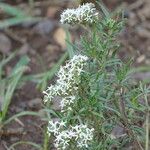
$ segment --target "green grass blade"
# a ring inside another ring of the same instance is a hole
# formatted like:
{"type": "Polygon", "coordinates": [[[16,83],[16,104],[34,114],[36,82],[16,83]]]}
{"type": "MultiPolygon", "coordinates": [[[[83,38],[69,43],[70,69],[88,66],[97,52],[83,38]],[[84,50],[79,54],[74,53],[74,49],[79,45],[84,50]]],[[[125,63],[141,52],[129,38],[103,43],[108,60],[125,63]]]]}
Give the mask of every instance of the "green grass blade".
{"type": "Polygon", "coordinates": [[[2,105],[2,120],[5,118],[7,111],[11,101],[11,99],[13,95],[15,89],[23,73],[23,70],[21,70],[21,71],[17,76],[12,79],[12,81],[10,81],[9,85],[8,85],[6,93],[5,93],[2,105]]]}
{"type": "Polygon", "coordinates": [[[71,45],[72,41],[71,43],[71,38],[70,34],[68,30],[66,30],[66,42],[67,50],[69,54],[69,58],[72,58],[74,55],[74,53],[73,46],[71,45]]]}
{"type": "Polygon", "coordinates": [[[9,123],[15,119],[22,116],[28,116],[26,115],[35,116],[39,116],[41,115],[37,112],[29,111],[24,111],[19,113],[14,115],[5,121],[4,121],[3,125],[5,125],[9,123]]]}
{"type": "Polygon", "coordinates": [[[16,74],[16,72],[21,71],[19,69],[23,67],[24,66],[26,66],[29,62],[30,60],[28,56],[23,56],[15,66],[12,71],[11,75],[16,74]]]}
{"type": "Polygon", "coordinates": [[[44,136],[43,149],[44,150],[48,150],[50,145],[50,137],[48,133],[48,129],[46,127],[45,129],[44,136]]]}
{"type": "Polygon", "coordinates": [[[0,121],[1,119],[1,121],[5,119],[6,114],[8,110],[9,104],[10,106],[11,99],[16,88],[23,74],[27,64],[29,61],[26,56],[25,56],[21,58],[15,67],[10,76],[10,79],[5,81],[8,82],[7,89],[5,91],[2,104],[2,115],[0,121]],[[16,68],[17,67],[18,65],[18,68],[16,68]]]}
{"type": "Polygon", "coordinates": [[[144,72],[149,72],[150,70],[150,66],[140,66],[142,67],[131,68],[129,73],[133,73],[144,72]]]}
{"type": "Polygon", "coordinates": [[[15,147],[18,145],[25,144],[26,145],[30,145],[39,150],[42,150],[42,147],[39,145],[35,143],[27,141],[21,141],[17,142],[11,145],[8,149],[9,150],[14,150],[14,146],[15,147]]]}
{"type": "Polygon", "coordinates": [[[5,3],[0,2],[0,9],[2,9],[2,11],[6,12],[6,13],[11,15],[20,17],[25,16],[26,16],[26,13],[24,12],[20,9],[16,7],[9,5],[5,3]]]}
{"type": "Polygon", "coordinates": [[[2,60],[0,63],[0,67],[2,67],[6,64],[13,58],[15,58],[13,57],[17,54],[16,53],[15,51],[14,53],[10,54],[7,58],[2,60]]]}
{"type": "Polygon", "coordinates": [[[14,57],[16,54],[16,52],[12,53],[11,56],[10,54],[8,58],[4,59],[0,62],[0,79],[1,81],[2,74],[2,70],[5,64],[6,65],[13,57],[14,59],[14,57]]]}
{"type": "Polygon", "coordinates": [[[98,2],[98,4],[100,7],[102,11],[106,18],[109,18],[110,16],[110,12],[109,11],[102,1],[101,0],[99,4],[98,2]]]}
{"type": "Polygon", "coordinates": [[[41,18],[35,17],[37,18],[31,17],[14,17],[16,18],[5,19],[4,21],[0,21],[0,29],[2,29],[7,28],[7,27],[16,25],[26,22],[37,22],[41,20],[41,18]]]}

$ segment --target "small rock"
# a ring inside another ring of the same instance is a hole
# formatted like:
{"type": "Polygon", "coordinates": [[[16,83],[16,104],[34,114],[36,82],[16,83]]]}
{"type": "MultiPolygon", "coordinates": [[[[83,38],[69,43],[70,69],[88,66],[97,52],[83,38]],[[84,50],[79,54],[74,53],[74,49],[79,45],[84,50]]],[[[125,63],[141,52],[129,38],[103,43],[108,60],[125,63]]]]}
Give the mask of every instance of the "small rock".
{"type": "Polygon", "coordinates": [[[66,47],[66,33],[63,28],[59,27],[54,33],[54,39],[62,48],[63,49],[67,48],[66,47]]]}
{"type": "Polygon", "coordinates": [[[56,26],[56,22],[53,22],[55,21],[48,19],[50,20],[43,20],[37,24],[34,28],[34,30],[38,33],[43,35],[48,34],[53,31],[56,26]]]}
{"type": "Polygon", "coordinates": [[[144,61],[146,57],[144,56],[146,55],[141,55],[141,56],[137,58],[137,63],[140,63],[144,61]]]}
{"type": "Polygon", "coordinates": [[[29,107],[32,108],[36,108],[36,109],[40,107],[42,103],[42,100],[40,98],[36,98],[31,100],[30,100],[28,104],[29,107]]]}
{"type": "Polygon", "coordinates": [[[0,34],[0,52],[2,52],[4,54],[8,54],[10,52],[11,48],[12,45],[10,40],[5,34],[1,33],[0,34]]]}
{"type": "Polygon", "coordinates": [[[115,127],[114,127],[113,131],[112,129],[111,138],[114,139],[119,138],[126,135],[125,130],[124,132],[124,128],[123,128],[118,125],[115,127]]]}

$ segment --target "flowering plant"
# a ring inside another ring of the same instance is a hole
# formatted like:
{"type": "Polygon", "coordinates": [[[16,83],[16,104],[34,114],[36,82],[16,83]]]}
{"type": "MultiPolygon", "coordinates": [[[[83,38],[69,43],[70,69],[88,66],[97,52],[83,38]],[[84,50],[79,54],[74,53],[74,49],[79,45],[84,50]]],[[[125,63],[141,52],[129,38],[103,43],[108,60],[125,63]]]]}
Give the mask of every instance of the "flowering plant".
{"type": "Polygon", "coordinates": [[[85,3],[87,4],[82,4],[84,5],[80,6],[76,9],[66,9],[61,15],[61,19],[60,21],[63,25],[64,23],[69,24],[88,24],[86,23],[90,24],[95,23],[98,18],[98,13],[96,9],[94,4],[92,3],[85,3]]]}
{"type": "MultiPolygon", "coordinates": [[[[83,35],[81,38],[80,49],[73,45],[75,55],[67,62],[65,66],[61,67],[57,75],[58,79],[56,80],[56,84],[50,86],[43,92],[45,96],[43,101],[46,103],[53,103],[55,99],[59,99],[60,110],[51,113],[51,118],[48,127],[48,133],[53,135],[55,137],[54,144],[57,149],[68,150],[78,150],[82,149],[95,150],[122,149],[126,147],[130,144],[135,149],[143,149],[144,142],[147,150],[149,145],[149,129],[146,124],[146,131],[140,126],[140,122],[144,122],[145,118],[140,117],[146,115],[146,122],[148,122],[149,114],[149,109],[147,97],[150,92],[150,89],[142,86],[142,84],[139,86],[130,80],[130,63],[124,63],[117,57],[117,51],[119,50],[118,35],[123,26],[124,22],[119,16],[113,18],[104,7],[101,7],[104,15],[101,16],[101,20],[98,19],[100,14],[92,3],[88,3],[75,9],[68,9],[63,12],[61,16],[61,23],[65,24],[83,24],[90,34],[83,35]],[[122,133],[118,135],[114,133],[115,128],[122,129],[122,133]],[[144,103],[139,100],[144,97],[145,103],[144,103]],[[57,117],[57,121],[53,120],[57,117]]],[[[51,105],[48,109],[52,109],[51,105]]]]}

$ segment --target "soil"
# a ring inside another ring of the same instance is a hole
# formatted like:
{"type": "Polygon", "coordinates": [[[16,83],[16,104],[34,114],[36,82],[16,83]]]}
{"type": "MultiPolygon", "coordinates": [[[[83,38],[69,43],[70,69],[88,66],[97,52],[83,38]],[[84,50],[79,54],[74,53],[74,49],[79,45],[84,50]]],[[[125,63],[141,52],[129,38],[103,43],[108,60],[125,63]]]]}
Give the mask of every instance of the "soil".
{"type": "MultiPolygon", "coordinates": [[[[26,73],[27,75],[41,73],[49,69],[58,61],[61,56],[65,51],[65,38],[64,31],[59,22],[59,18],[60,14],[64,8],[73,6],[74,4],[70,1],[63,1],[39,0],[35,2],[34,7],[29,12],[35,16],[39,16],[45,18],[40,21],[36,23],[24,23],[20,25],[13,26],[6,29],[0,30],[0,47],[4,47],[0,52],[0,56],[6,55],[10,55],[13,51],[17,49],[17,55],[13,61],[4,68],[8,75],[11,69],[21,56],[28,55],[30,62],[28,70],[26,73]],[[6,41],[5,45],[1,40],[6,41]]],[[[120,0],[112,0],[111,2],[108,0],[104,0],[106,6],[111,10],[115,10],[116,8],[123,7],[124,9],[124,15],[127,19],[126,26],[120,35],[120,40],[122,44],[122,47],[119,54],[120,58],[125,58],[129,57],[134,58],[134,66],[150,65],[150,0],[124,0],[123,2],[120,0]]],[[[0,150],[6,150],[12,144],[19,141],[28,141],[33,142],[39,144],[43,144],[44,134],[43,130],[46,126],[46,122],[42,121],[39,117],[26,116],[14,121],[10,124],[5,127],[3,133],[0,132],[0,150]]],[[[9,108],[8,117],[20,112],[27,110],[32,111],[40,111],[43,107],[43,103],[42,101],[43,97],[42,92],[37,88],[35,83],[31,82],[26,82],[22,87],[17,89],[12,99],[11,105],[9,108]]],[[[25,9],[25,10],[29,9],[29,5],[27,1],[19,0],[6,0],[5,2],[12,5],[25,9]]],[[[25,145],[20,145],[15,148],[17,150],[34,150],[33,146],[25,145]]],[[[0,19],[4,19],[8,17],[0,11],[0,19]]],[[[77,33],[75,29],[72,33],[73,39],[77,38],[77,33]]],[[[145,73],[136,77],[139,79],[145,78],[145,73]]],[[[150,79],[150,72],[146,77],[150,79]]]]}

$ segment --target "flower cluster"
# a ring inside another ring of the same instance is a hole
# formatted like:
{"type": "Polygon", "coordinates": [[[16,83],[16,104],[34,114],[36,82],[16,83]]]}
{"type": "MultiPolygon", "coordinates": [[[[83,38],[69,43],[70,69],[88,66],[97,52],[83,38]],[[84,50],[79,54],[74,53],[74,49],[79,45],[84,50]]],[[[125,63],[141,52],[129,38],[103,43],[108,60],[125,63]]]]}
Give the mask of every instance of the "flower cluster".
{"type": "Polygon", "coordinates": [[[63,24],[78,24],[76,23],[83,24],[91,24],[95,22],[98,18],[99,13],[97,12],[94,4],[92,3],[85,3],[87,4],[82,4],[84,5],[80,6],[76,9],[67,9],[61,14],[61,18],[60,22],[63,24]]]}
{"type": "Polygon", "coordinates": [[[65,150],[69,145],[70,141],[72,141],[76,142],[77,147],[82,148],[86,147],[86,149],[92,140],[93,138],[93,133],[94,129],[93,128],[91,129],[87,127],[87,125],[82,124],[74,126],[70,126],[69,128],[65,130],[66,126],[65,122],[57,122],[59,121],[55,122],[51,121],[49,123],[48,130],[51,134],[52,132],[56,138],[55,141],[55,146],[58,150],[59,149],[65,150]]]}
{"type": "Polygon", "coordinates": [[[77,140],[77,147],[81,147],[79,148],[86,147],[87,149],[88,145],[88,144],[91,140],[92,142],[93,136],[93,134],[94,128],[91,129],[86,126],[88,125],[80,124],[82,125],[77,125],[73,127],[72,127],[71,131],[74,136],[77,140]]]}
{"type": "Polygon", "coordinates": [[[66,106],[68,110],[69,108],[70,110],[70,105],[75,101],[78,90],[78,86],[80,82],[80,75],[82,71],[83,73],[83,68],[86,63],[86,61],[89,59],[85,56],[81,55],[75,55],[65,66],[61,67],[57,75],[58,79],[55,85],[51,85],[51,86],[47,88],[47,90],[43,92],[45,95],[44,100],[46,103],[49,99],[51,101],[54,97],[59,96],[62,98],[60,104],[62,111],[66,106]]]}

